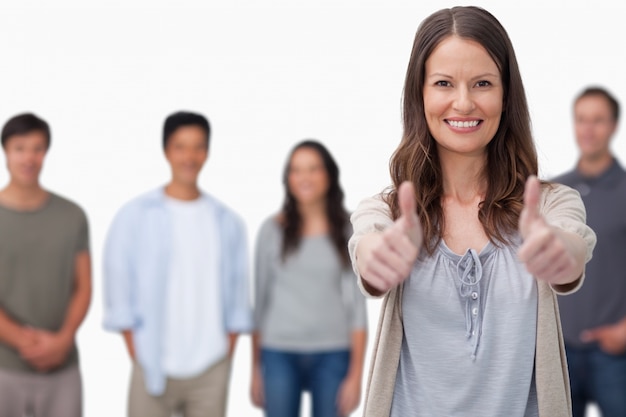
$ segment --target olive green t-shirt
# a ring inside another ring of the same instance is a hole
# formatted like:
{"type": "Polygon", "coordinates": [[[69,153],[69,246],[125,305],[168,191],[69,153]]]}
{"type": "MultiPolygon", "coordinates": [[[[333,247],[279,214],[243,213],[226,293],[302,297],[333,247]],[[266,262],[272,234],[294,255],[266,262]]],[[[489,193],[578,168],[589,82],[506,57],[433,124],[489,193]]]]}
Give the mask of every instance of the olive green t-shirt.
{"type": "MultiPolygon", "coordinates": [[[[20,324],[51,331],[58,331],[64,322],[68,306],[73,293],[75,278],[75,258],[78,253],[89,248],[88,225],[86,215],[78,205],[50,192],[47,202],[40,208],[33,211],[18,211],[0,205],[0,309],[11,319],[20,324]]],[[[9,346],[0,342],[0,369],[24,371],[35,371],[28,363],[21,359],[17,351],[9,346]]],[[[78,362],[78,354],[75,346],[61,368],[78,362]]]]}

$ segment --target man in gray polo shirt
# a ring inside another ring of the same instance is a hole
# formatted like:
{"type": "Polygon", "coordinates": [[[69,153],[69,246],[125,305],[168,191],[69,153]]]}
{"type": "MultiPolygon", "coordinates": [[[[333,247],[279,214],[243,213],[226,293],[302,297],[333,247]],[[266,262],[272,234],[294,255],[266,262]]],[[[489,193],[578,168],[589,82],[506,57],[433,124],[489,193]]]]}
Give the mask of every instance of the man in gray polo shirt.
{"type": "Polygon", "coordinates": [[[580,192],[587,211],[587,223],[597,234],[597,243],[592,260],[587,264],[585,285],[576,293],[567,297],[558,297],[571,381],[574,417],[584,416],[588,402],[596,402],[604,417],[626,417],[626,173],[610,151],[610,141],[616,131],[619,117],[619,103],[606,89],[591,87],[579,94],[574,103],[574,124],[577,143],[580,150],[580,158],[574,170],[557,177],[554,181],[573,187],[580,192]]]}

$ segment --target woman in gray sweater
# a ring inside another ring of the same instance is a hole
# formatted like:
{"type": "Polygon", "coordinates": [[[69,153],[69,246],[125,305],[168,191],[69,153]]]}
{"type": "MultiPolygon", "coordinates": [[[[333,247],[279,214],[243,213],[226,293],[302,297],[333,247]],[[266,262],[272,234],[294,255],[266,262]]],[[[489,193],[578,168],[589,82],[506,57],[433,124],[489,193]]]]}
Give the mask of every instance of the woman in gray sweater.
{"type": "Polygon", "coordinates": [[[293,417],[299,415],[301,393],[306,390],[311,391],[312,417],[327,417],[346,416],[357,407],[359,401],[367,325],[365,299],[359,292],[354,274],[351,269],[347,249],[347,240],[351,233],[348,214],[343,205],[343,192],[339,184],[339,171],[337,165],[326,148],[317,141],[304,141],[295,146],[290,155],[284,171],[285,199],[281,211],[264,222],[257,238],[255,269],[255,308],[256,332],[253,336],[253,368],[251,394],[253,403],[263,408],[267,417],[293,417]]]}

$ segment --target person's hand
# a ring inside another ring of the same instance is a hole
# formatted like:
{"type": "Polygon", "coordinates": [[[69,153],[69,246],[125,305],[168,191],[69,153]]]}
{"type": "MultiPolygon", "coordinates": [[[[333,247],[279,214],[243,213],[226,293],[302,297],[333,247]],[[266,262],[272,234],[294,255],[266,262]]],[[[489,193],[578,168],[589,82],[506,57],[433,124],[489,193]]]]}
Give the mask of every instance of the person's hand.
{"type": "Polygon", "coordinates": [[[254,406],[261,408],[264,408],[265,403],[264,394],[264,389],[261,368],[258,366],[254,366],[251,383],[251,400],[254,406]]]}
{"type": "Polygon", "coordinates": [[[608,354],[619,355],[626,353],[626,318],[619,323],[611,325],[607,325],[583,331],[581,334],[581,340],[586,343],[597,342],[602,350],[608,354]]]}
{"type": "Polygon", "coordinates": [[[14,347],[19,351],[23,349],[27,349],[35,345],[37,342],[36,332],[32,328],[28,327],[24,327],[20,329],[19,338],[16,339],[14,347]]]}
{"type": "Polygon", "coordinates": [[[406,181],[398,188],[398,198],[400,210],[400,216],[396,220],[393,225],[381,233],[373,233],[362,237],[357,247],[357,267],[366,284],[374,289],[383,293],[403,282],[409,275],[422,245],[422,229],[416,211],[415,193],[412,183],[406,181]]]}
{"type": "Polygon", "coordinates": [[[569,283],[576,274],[578,265],[577,260],[568,248],[564,235],[560,233],[558,229],[549,225],[541,214],[539,206],[541,191],[541,182],[534,176],[530,176],[526,183],[524,195],[524,206],[519,219],[519,230],[524,242],[518,250],[518,257],[524,263],[527,270],[537,279],[553,284],[560,285],[569,283]]]}
{"type": "Polygon", "coordinates": [[[47,372],[61,365],[66,359],[73,344],[73,338],[61,332],[55,333],[38,329],[28,329],[29,334],[34,338],[35,343],[19,349],[20,356],[40,372],[47,372]]]}
{"type": "Polygon", "coordinates": [[[342,417],[348,416],[353,411],[357,408],[360,400],[361,390],[361,382],[359,378],[347,376],[342,382],[338,391],[337,398],[337,405],[338,415],[342,417]]]}

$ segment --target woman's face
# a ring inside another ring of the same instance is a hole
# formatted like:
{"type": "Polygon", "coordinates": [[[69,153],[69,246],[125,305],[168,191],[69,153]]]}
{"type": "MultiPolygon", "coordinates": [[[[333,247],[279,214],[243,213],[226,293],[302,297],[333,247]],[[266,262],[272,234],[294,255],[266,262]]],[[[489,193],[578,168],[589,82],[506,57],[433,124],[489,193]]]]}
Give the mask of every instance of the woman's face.
{"type": "Polygon", "coordinates": [[[329,186],[329,182],[328,175],[321,156],[316,150],[310,148],[304,147],[295,151],[292,156],[289,164],[288,179],[288,187],[291,193],[299,204],[304,204],[319,203],[325,199],[329,186]]]}
{"type": "Polygon", "coordinates": [[[447,152],[468,155],[479,155],[484,153],[487,145],[492,139],[497,131],[503,109],[503,87],[500,73],[496,64],[484,48],[477,42],[454,36],[450,36],[442,41],[433,51],[425,63],[425,77],[423,93],[425,117],[431,134],[437,142],[440,155],[447,152]]]}

